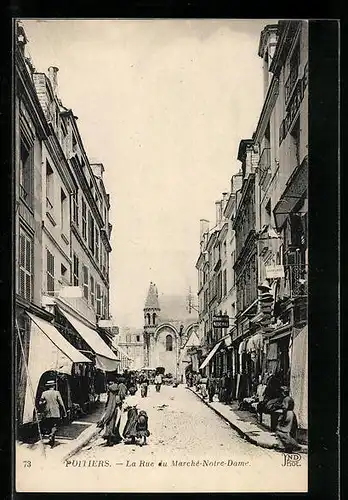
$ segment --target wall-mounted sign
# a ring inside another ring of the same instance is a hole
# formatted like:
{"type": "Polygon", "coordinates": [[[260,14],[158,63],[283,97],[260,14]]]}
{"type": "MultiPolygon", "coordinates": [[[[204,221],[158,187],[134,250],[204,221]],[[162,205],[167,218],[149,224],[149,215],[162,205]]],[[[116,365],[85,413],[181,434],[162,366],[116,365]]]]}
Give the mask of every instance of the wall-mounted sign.
{"type": "Polygon", "coordinates": [[[268,265],[270,266],[265,266],[266,276],[268,278],[283,278],[285,275],[284,270],[284,266],[282,265],[268,265]]]}
{"type": "Polygon", "coordinates": [[[227,315],[220,315],[222,316],[217,316],[213,317],[213,327],[216,328],[229,328],[229,316],[227,315]]]}

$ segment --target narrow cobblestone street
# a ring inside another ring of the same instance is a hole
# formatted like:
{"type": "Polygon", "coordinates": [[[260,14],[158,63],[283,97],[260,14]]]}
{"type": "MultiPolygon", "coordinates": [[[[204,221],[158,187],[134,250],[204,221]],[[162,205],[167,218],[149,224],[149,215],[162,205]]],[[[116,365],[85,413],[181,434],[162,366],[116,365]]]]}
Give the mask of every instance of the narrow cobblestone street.
{"type": "MultiPolygon", "coordinates": [[[[193,393],[184,386],[175,387],[163,386],[160,393],[156,393],[154,386],[150,386],[148,397],[142,400],[141,407],[148,412],[150,436],[147,445],[143,447],[121,443],[112,447],[106,447],[103,439],[99,435],[63,464],[55,453],[49,453],[44,461],[37,455],[16,457],[32,459],[31,469],[25,469],[21,479],[22,486],[32,491],[40,491],[40,485],[34,475],[34,471],[48,475],[44,491],[87,492],[198,492],[236,492],[279,491],[297,491],[295,478],[306,484],[307,470],[307,456],[303,455],[296,467],[284,467],[284,455],[278,451],[259,447],[246,441],[227,423],[193,393]],[[52,470],[59,470],[59,474],[53,474],[52,470]]],[[[121,433],[126,421],[126,412],[121,421],[121,433]]]]}
{"type": "MultiPolygon", "coordinates": [[[[233,429],[202,402],[184,386],[175,387],[163,386],[160,393],[156,392],[154,386],[150,386],[149,397],[142,399],[142,406],[149,414],[149,427],[151,434],[148,440],[148,445],[144,447],[120,444],[111,448],[105,447],[103,438],[99,438],[82,450],[76,458],[81,459],[91,459],[96,455],[101,458],[113,458],[117,461],[136,460],[154,455],[158,458],[176,458],[180,460],[187,460],[197,456],[209,458],[213,455],[220,459],[235,456],[243,456],[243,461],[260,456],[267,460],[280,460],[280,454],[274,451],[259,448],[243,440],[233,429]]],[[[121,431],[127,418],[124,412],[121,423],[121,431]]]]}

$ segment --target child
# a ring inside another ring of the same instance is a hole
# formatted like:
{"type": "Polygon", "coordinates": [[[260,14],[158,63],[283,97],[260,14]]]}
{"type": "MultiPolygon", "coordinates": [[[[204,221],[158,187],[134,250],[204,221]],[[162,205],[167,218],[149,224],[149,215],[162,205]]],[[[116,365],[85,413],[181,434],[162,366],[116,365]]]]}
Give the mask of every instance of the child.
{"type": "Polygon", "coordinates": [[[146,444],[146,440],[148,436],[149,437],[150,433],[148,429],[148,417],[147,413],[143,410],[141,410],[138,415],[136,430],[137,428],[137,435],[140,439],[140,441],[139,445],[142,446],[146,444]]]}
{"type": "Polygon", "coordinates": [[[126,398],[125,403],[124,411],[127,411],[127,421],[123,431],[123,436],[126,443],[131,444],[136,444],[137,440],[140,440],[139,444],[141,446],[146,443],[146,439],[150,434],[148,430],[148,418],[147,413],[143,410],[139,411],[137,407],[140,401],[138,397],[135,395],[135,391],[130,387],[130,395],[126,398]]]}

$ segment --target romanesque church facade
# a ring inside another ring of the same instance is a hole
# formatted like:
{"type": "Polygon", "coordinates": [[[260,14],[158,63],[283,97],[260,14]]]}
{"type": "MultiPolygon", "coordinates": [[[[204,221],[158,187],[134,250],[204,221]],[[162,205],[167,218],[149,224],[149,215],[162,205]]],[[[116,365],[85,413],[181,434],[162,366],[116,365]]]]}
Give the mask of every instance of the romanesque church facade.
{"type": "Polygon", "coordinates": [[[159,295],[156,285],[151,282],[145,302],[144,311],[144,366],[149,368],[164,367],[166,373],[170,373],[175,377],[184,382],[185,380],[185,370],[190,365],[191,361],[189,350],[191,346],[197,345],[198,339],[198,319],[196,314],[189,313],[186,308],[186,301],[185,297],[179,296],[159,295]]]}

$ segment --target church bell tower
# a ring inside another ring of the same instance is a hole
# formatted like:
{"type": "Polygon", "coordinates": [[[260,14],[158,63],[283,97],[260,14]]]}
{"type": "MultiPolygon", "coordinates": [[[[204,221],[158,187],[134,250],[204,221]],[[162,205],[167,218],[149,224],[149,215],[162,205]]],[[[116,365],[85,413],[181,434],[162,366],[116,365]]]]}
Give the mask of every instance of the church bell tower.
{"type": "Polygon", "coordinates": [[[150,281],[150,285],[145,303],[144,312],[144,363],[145,367],[149,367],[153,368],[151,365],[151,355],[153,351],[154,345],[154,336],[156,328],[158,324],[158,317],[160,309],[158,298],[158,291],[156,285],[150,281]]]}

